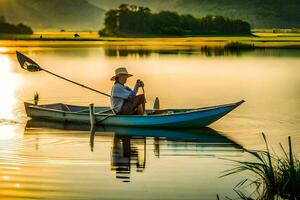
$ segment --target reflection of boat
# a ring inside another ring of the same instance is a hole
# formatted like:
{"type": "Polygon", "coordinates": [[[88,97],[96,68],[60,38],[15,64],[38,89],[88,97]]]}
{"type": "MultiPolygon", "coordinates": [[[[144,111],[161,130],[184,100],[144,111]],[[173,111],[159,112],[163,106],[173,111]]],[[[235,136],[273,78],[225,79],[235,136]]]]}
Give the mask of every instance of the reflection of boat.
{"type": "MultiPolygon", "coordinates": [[[[112,126],[122,126],[164,128],[194,128],[203,127],[209,125],[227,114],[244,102],[245,101],[239,101],[241,102],[217,106],[193,109],[171,109],[161,110],[158,112],[149,112],[149,114],[145,116],[131,115],[133,116],[119,115],[115,115],[110,111],[108,107],[95,107],[95,116],[97,125],[112,126]]],[[[63,104],[36,105],[28,103],[25,103],[26,112],[29,117],[47,120],[65,122],[84,123],[88,124],[90,121],[89,111],[88,107],[80,106],[75,106],[63,104]]]]}
{"type": "MultiPolygon", "coordinates": [[[[233,146],[237,148],[241,148],[241,146],[232,141],[226,137],[222,135],[217,131],[211,128],[207,127],[201,127],[203,128],[185,130],[181,129],[162,129],[144,128],[140,128],[112,126],[106,126],[108,127],[101,126],[97,126],[94,131],[95,131],[95,135],[106,133],[112,133],[116,135],[123,136],[139,138],[142,137],[163,138],[169,141],[199,142],[204,143],[215,145],[228,145],[233,146]]],[[[63,123],[40,120],[32,119],[26,123],[26,129],[35,128],[46,128],[67,130],[86,131],[90,132],[90,126],[86,124],[68,123],[63,123]]]]}
{"type": "MultiPolygon", "coordinates": [[[[99,126],[91,130],[94,131],[90,133],[90,126],[86,124],[70,123],[48,122],[41,120],[32,119],[27,122],[25,134],[40,134],[44,132],[39,130],[39,128],[45,129],[62,129],[67,131],[58,133],[67,134],[69,129],[74,135],[74,131],[78,131],[80,133],[90,134],[91,149],[94,149],[94,137],[105,135],[112,135],[111,162],[111,170],[116,173],[116,178],[124,182],[130,182],[130,176],[132,172],[143,172],[146,166],[146,158],[147,152],[152,151],[157,158],[165,156],[201,156],[210,157],[218,154],[222,156],[227,153],[235,155],[237,153],[242,151],[242,147],[231,140],[212,129],[207,127],[200,128],[196,130],[174,130],[168,129],[138,128],[115,127],[111,126],[105,127],[99,126]],[[147,146],[148,151],[145,150],[147,146]]],[[[57,134],[56,130],[54,133],[57,134]]]]}

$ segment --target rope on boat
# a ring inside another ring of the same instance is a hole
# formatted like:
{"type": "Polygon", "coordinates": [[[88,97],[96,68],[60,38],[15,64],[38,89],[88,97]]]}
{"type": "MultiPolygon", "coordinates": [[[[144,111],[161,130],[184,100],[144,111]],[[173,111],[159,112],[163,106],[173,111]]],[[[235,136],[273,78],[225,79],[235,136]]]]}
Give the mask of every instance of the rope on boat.
{"type": "Polygon", "coordinates": [[[97,125],[101,123],[110,117],[112,116],[110,115],[108,115],[102,119],[98,121],[97,120],[95,124],[97,124],[97,125]]]}
{"type": "Polygon", "coordinates": [[[78,111],[76,112],[72,112],[75,113],[81,113],[89,111],[89,109],[85,109],[83,110],[78,111]]]}
{"type": "Polygon", "coordinates": [[[108,109],[103,111],[96,112],[95,114],[100,114],[105,113],[109,111],[113,111],[113,108],[108,109]]]}

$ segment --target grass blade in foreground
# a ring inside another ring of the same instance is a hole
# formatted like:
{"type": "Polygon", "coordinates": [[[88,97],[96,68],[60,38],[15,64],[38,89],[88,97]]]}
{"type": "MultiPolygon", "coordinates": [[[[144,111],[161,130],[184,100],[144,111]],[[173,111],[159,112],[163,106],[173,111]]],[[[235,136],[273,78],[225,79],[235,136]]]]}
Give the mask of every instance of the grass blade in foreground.
{"type": "Polygon", "coordinates": [[[284,154],[286,156],[282,158],[276,155],[273,155],[269,150],[268,144],[264,133],[262,133],[266,146],[267,151],[254,151],[246,150],[254,159],[254,161],[242,161],[230,160],[236,163],[234,168],[224,171],[224,175],[220,176],[222,177],[246,171],[251,173],[257,179],[253,180],[245,179],[238,183],[234,189],[238,195],[242,199],[259,199],[263,200],[276,199],[284,199],[295,200],[300,198],[300,190],[296,188],[300,186],[300,160],[295,156],[293,154],[291,142],[291,138],[289,136],[289,157],[280,143],[284,154]],[[254,186],[255,190],[248,196],[241,192],[241,189],[249,188],[250,186],[254,186]],[[246,183],[250,183],[247,186],[246,183]]]}

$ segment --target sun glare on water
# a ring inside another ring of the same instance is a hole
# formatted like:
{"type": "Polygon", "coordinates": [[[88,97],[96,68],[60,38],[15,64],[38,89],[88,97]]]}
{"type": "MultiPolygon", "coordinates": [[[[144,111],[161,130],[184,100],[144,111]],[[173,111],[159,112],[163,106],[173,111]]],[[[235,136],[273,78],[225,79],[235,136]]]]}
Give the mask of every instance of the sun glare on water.
{"type": "Polygon", "coordinates": [[[0,141],[2,140],[6,140],[15,137],[17,133],[16,131],[17,127],[14,125],[16,120],[15,106],[17,103],[16,94],[16,90],[18,86],[18,76],[12,71],[12,67],[13,67],[10,59],[8,55],[6,55],[0,54],[0,109],[0,141]]]}
{"type": "Polygon", "coordinates": [[[14,118],[14,114],[13,112],[16,101],[15,94],[15,90],[17,86],[17,76],[11,70],[12,66],[11,62],[8,57],[8,56],[0,54],[0,103],[1,107],[0,112],[0,120],[13,120],[14,118]]]}

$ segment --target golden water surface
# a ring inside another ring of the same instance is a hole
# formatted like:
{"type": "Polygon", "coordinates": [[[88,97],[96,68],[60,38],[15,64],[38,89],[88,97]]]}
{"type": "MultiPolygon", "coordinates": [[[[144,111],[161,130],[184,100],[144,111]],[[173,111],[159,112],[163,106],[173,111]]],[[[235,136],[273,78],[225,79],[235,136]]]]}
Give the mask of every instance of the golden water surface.
{"type": "Polygon", "coordinates": [[[286,147],[288,135],[292,136],[293,145],[295,153],[299,153],[300,135],[300,50],[259,50],[234,53],[223,52],[219,50],[187,49],[155,49],[139,47],[105,46],[98,47],[61,48],[39,47],[0,47],[0,199],[216,199],[217,194],[222,198],[235,195],[232,188],[246,176],[236,175],[225,178],[219,178],[223,170],[230,168],[230,162],[219,158],[242,159],[245,155],[240,146],[250,149],[264,149],[264,144],[260,133],[265,132],[270,144],[276,152],[280,152],[279,141],[286,147]],[[43,72],[32,73],[21,70],[14,54],[14,50],[20,50],[49,70],[109,94],[112,83],[109,79],[117,66],[125,66],[134,76],[128,80],[128,85],[132,87],[137,78],[144,81],[148,108],[152,108],[155,97],[159,97],[162,108],[188,108],[222,104],[234,102],[244,99],[246,102],[227,116],[210,126],[210,129],[165,131],[161,130],[146,131],[142,129],[98,129],[92,144],[88,129],[82,129],[52,123],[50,127],[39,127],[39,124],[28,122],[23,106],[23,102],[32,100],[35,92],[40,94],[40,104],[60,102],[79,105],[95,104],[109,106],[109,99],[105,97],[66,82],[43,72]]]}

